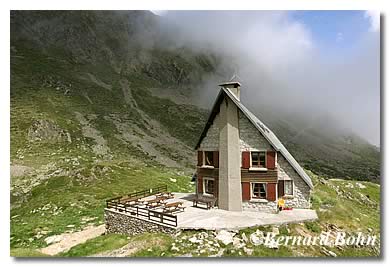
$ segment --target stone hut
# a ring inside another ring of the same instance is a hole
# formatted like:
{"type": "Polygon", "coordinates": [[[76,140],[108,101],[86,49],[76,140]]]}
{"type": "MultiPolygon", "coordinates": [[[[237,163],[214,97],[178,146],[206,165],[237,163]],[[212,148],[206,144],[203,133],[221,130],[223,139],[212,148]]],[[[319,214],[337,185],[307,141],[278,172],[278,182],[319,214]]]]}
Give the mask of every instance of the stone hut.
{"type": "Polygon", "coordinates": [[[200,138],[195,148],[198,155],[196,189],[197,196],[211,196],[217,199],[218,208],[231,211],[240,211],[244,210],[265,211],[271,212],[276,211],[277,199],[284,198],[286,205],[295,208],[310,208],[310,192],[313,187],[311,179],[270,129],[245,107],[240,100],[240,90],[241,84],[237,82],[228,82],[219,85],[221,88],[200,138]]]}

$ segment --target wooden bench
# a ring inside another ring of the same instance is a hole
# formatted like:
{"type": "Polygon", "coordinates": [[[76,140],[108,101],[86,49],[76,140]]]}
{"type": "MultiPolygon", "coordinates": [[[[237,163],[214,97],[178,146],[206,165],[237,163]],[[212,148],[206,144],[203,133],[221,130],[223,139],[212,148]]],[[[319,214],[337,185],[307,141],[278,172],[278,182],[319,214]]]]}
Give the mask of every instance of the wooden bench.
{"type": "Polygon", "coordinates": [[[139,198],[133,197],[121,197],[123,198],[119,199],[119,203],[124,204],[126,204],[130,202],[136,202],[140,199],[139,198]]]}
{"type": "Polygon", "coordinates": [[[215,206],[216,199],[211,197],[196,196],[193,200],[193,207],[198,207],[198,204],[204,204],[206,205],[206,209],[209,209],[215,206]]]}
{"type": "Polygon", "coordinates": [[[165,204],[163,209],[163,213],[172,213],[178,211],[184,211],[185,207],[183,206],[183,202],[177,201],[179,202],[173,202],[165,204]]]}
{"type": "Polygon", "coordinates": [[[174,194],[170,192],[162,192],[157,194],[156,193],[156,197],[163,197],[170,198],[168,199],[174,198],[174,194]]]}
{"type": "Polygon", "coordinates": [[[146,202],[146,206],[152,208],[160,207],[164,202],[167,198],[168,197],[159,196],[158,198],[157,196],[153,199],[144,201],[146,202]]]}

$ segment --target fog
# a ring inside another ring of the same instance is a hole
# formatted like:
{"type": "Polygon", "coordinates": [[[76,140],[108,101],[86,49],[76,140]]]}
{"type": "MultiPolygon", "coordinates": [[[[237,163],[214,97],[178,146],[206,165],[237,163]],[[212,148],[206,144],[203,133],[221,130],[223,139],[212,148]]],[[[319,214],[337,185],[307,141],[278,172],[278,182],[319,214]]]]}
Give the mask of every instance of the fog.
{"type": "MultiPolygon", "coordinates": [[[[223,60],[219,66],[218,75],[205,77],[199,87],[202,96],[200,102],[209,108],[218,92],[216,84],[224,80],[229,80],[235,73],[242,84],[242,101],[257,114],[269,109],[276,115],[288,114],[300,117],[308,124],[301,127],[310,127],[311,123],[320,123],[325,128],[330,126],[325,118],[331,118],[335,127],[349,131],[351,130],[374,145],[380,146],[380,32],[374,29],[369,30],[347,49],[335,52],[331,49],[326,49],[313,37],[310,26],[293,18],[289,12],[247,11],[168,11],[161,15],[161,32],[165,35],[173,38],[177,47],[185,46],[197,51],[212,51],[222,56],[223,60]]],[[[343,39],[342,34],[336,38],[343,39]]]]}

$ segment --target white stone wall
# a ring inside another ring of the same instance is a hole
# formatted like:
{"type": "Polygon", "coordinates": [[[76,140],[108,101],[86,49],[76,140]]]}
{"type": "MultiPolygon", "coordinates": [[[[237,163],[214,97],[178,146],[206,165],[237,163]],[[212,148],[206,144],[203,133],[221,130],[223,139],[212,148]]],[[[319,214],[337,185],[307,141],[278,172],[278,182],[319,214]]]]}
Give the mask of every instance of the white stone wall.
{"type": "MultiPolygon", "coordinates": [[[[282,155],[278,151],[277,156],[278,180],[286,180],[291,179],[293,182],[294,195],[292,199],[286,199],[286,205],[298,208],[310,208],[310,188],[302,178],[297,174],[293,168],[282,155]]],[[[240,151],[257,150],[273,150],[272,146],[267,141],[243,113],[239,110],[239,124],[240,146],[240,151]]],[[[219,150],[219,123],[220,119],[219,114],[215,118],[214,122],[210,127],[206,135],[201,142],[199,149],[205,151],[214,151],[219,150]]],[[[276,202],[261,203],[251,202],[243,202],[243,209],[246,210],[273,212],[276,210],[276,202]]]]}
{"type": "MultiPolygon", "coordinates": [[[[273,150],[272,146],[269,143],[261,134],[256,128],[240,110],[239,113],[239,124],[240,146],[240,151],[259,150],[273,150]]],[[[212,151],[219,150],[219,113],[215,118],[213,123],[210,127],[206,135],[201,142],[199,150],[208,151],[212,151]]]]}
{"type": "Polygon", "coordinates": [[[286,199],[285,202],[287,206],[291,206],[297,208],[310,208],[310,188],[307,184],[298,174],[283,156],[278,152],[277,158],[278,158],[277,166],[278,170],[278,180],[286,180],[290,179],[293,180],[293,186],[294,194],[292,199],[286,199]]]}
{"type": "Polygon", "coordinates": [[[244,211],[256,211],[270,213],[276,213],[277,211],[277,202],[275,201],[260,202],[256,202],[246,201],[245,203],[244,201],[242,206],[244,211]]]}
{"type": "Polygon", "coordinates": [[[217,114],[215,118],[213,123],[208,130],[206,135],[203,139],[200,145],[199,150],[206,151],[215,151],[219,150],[219,114],[217,114]]]}
{"type": "Polygon", "coordinates": [[[239,115],[239,123],[240,145],[240,151],[259,150],[273,150],[272,146],[269,143],[243,113],[240,110],[239,115]]]}

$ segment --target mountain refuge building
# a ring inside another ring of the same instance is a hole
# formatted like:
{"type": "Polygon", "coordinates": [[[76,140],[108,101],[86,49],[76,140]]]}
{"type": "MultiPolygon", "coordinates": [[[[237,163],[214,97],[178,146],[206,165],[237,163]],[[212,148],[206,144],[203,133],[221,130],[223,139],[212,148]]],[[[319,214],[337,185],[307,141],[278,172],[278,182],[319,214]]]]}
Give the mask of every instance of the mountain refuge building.
{"type": "Polygon", "coordinates": [[[197,153],[197,165],[196,192],[197,196],[211,197],[215,199],[219,209],[234,211],[250,210],[257,211],[274,212],[277,208],[277,199],[284,198],[286,206],[297,208],[310,208],[310,193],[313,188],[312,180],[270,129],[243,105],[240,99],[240,91],[241,83],[232,81],[220,84],[220,91],[215,101],[208,119],[196,147],[197,153]]]}
{"type": "Polygon", "coordinates": [[[262,225],[279,224],[294,222],[299,222],[318,219],[316,212],[310,209],[310,193],[313,188],[311,179],[270,129],[245,107],[240,100],[240,82],[228,82],[222,84],[206,124],[196,146],[197,156],[196,194],[191,193],[169,192],[167,185],[161,185],[106,200],[105,219],[107,233],[119,233],[133,235],[145,232],[162,232],[170,234],[176,233],[177,229],[203,229],[207,230],[240,229],[262,225]],[[285,205],[295,209],[279,214],[263,214],[267,213],[276,213],[278,200],[283,198],[285,205]],[[206,205],[207,209],[199,209],[198,204],[206,205]],[[216,204],[219,209],[209,209],[216,204]]]}

